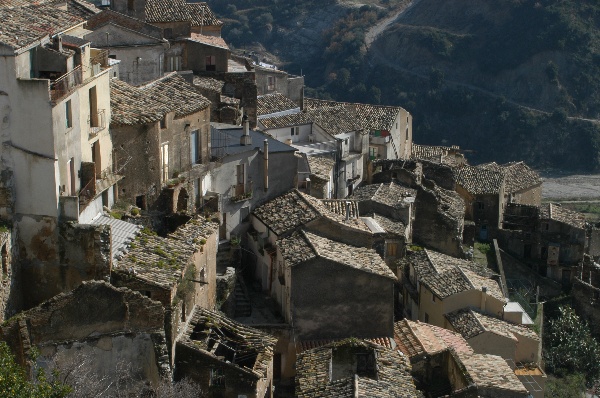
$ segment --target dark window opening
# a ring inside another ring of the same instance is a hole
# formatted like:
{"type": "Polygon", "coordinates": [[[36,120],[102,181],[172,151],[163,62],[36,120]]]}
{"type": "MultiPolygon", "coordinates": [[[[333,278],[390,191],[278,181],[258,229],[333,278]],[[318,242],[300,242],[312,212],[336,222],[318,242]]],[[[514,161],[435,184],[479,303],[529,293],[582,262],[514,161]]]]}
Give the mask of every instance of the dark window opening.
{"type": "Polygon", "coordinates": [[[206,71],[216,71],[216,57],[217,56],[211,55],[205,57],[205,61],[206,71]]]}
{"type": "Polygon", "coordinates": [[[135,10],[135,0],[127,0],[127,9],[131,11],[135,10]]]}
{"type": "Polygon", "coordinates": [[[65,104],[66,122],[66,128],[70,128],[73,126],[72,119],[72,109],[71,100],[67,100],[65,104]]]}
{"type": "Polygon", "coordinates": [[[136,196],[136,207],[137,207],[143,210],[146,210],[146,206],[147,204],[146,199],[146,195],[138,195],[140,196],[136,196]]]}
{"type": "Polygon", "coordinates": [[[2,247],[1,251],[2,261],[2,272],[3,276],[7,276],[8,275],[9,267],[9,261],[7,248],[5,243],[2,247]]]}

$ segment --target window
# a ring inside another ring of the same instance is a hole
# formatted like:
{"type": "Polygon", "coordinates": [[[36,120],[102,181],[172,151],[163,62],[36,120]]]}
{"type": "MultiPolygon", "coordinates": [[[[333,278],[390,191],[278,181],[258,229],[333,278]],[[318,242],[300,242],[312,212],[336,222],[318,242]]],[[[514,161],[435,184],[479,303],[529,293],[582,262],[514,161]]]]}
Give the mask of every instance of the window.
{"type": "Polygon", "coordinates": [[[173,29],[171,28],[165,28],[164,30],[164,34],[165,38],[172,38],[173,36],[173,29]]]}
{"type": "Polygon", "coordinates": [[[476,205],[477,209],[482,210],[484,210],[484,206],[485,207],[483,202],[476,202],[476,205]]]}
{"type": "Polygon", "coordinates": [[[117,59],[117,55],[115,54],[111,54],[107,57],[110,59],[115,59],[115,60],[117,59]]]}
{"type": "Polygon", "coordinates": [[[72,109],[71,100],[67,100],[65,104],[66,125],[66,128],[70,128],[73,126],[72,121],[72,109]]]}
{"type": "Polygon", "coordinates": [[[127,8],[130,12],[131,11],[135,10],[135,0],[127,0],[127,8]]]}
{"type": "Polygon", "coordinates": [[[225,377],[223,373],[223,370],[219,368],[214,368],[210,370],[210,386],[213,387],[217,387],[224,388],[225,386],[225,377]]]}
{"type": "Polygon", "coordinates": [[[190,137],[191,162],[193,166],[193,164],[201,163],[200,151],[199,146],[200,142],[199,131],[195,130],[191,132],[190,137]]]}
{"type": "Polygon", "coordinates": [[[425,323],[429,323],[429,316],[426,312],[424,315],[424,321],[425,323]]]}
{"type": "Polygon", "coordinates": [[[378,148],[376,147],[369,147],[369,159],[372,160],[376,159],[378,156],[378,148]]]}
{"type": "Polygon", "coordinates": [[[99,127],[98,118],[97,97],[97,93],[96,86],[89,88],[89,101],[90,123],[90,127],[99,127]]]}
{"type": "Polygon", "coordinates": [[[205,59],[206,71],[216,71],[216,56],[212,55],[208,55],[210,56],[206,56],[205,59]]]}
{"type": "Polygon", "coordinates": [[[432,302],[436,302],[436,299],[435,294],[432,293],[432,302]]]}
{"type": "Polygon", "coordinates": [[[166,117],[167,119],[166,114],[160,121],[160,128],[164,128],[163,129],[167,127],[167,122],[166,117]]]}
{"type": "Polygon", "coordinates": [[[166,56],[165,63],[165,68],[167,72],[169,72],[181,70],[181,56],[166,56]]]}
{"type": "Polygon", "coordinates": [[[166,143],[161,146],[161,159],[162,179],[163,183],[167,183],[166,182],[169,178],[169,147],[168,143],[166,143]]]}
{"type": "Polygon", "coordinates": [[[267,76],[267,91],[271,91],[275,90],[275,78],[272,76],[267,76]]]}
{"type": "Polygon", "coordinates": [[[294,136],[294,135],[298,136],[299,134],[299,127],[291,127],[291,135],[294,136]]]}
{"type": "Polygon", "coordinates": [[[387,243],[387,256],[394,257],[398,256],[397,255],[397,244],[395,243],[387,243]]]}

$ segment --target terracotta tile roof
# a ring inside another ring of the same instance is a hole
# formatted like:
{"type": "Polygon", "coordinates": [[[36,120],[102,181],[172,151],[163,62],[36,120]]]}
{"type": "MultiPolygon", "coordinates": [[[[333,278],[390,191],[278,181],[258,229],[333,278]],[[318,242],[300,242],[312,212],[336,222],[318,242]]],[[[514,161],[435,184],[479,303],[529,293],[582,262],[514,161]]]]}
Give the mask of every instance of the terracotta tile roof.
{"type": "Polygon", "coordinates": [[[111,79],[110,83],[111,97],[110,95],[111,111],[111,124],[124,125],[144,124],[158,121],[162,119],[164,114],[168,112],[167,106],[161,102],[153,100],[146,95],[144,91],[123,81],[116,79],[111,79]]]}
{"type": "Polygon", "coordinates": [[[293,101],[287,97],[279,93],[273,93],[271,94],[262,95],[257,97],[257,116],[261,116],[294,109],[299,108],[298,104],[293,101]]]}
{"type": "Polygon", "coordinates": [[[354,191],[353,196],[354,199],[361,201],[371,200],[394,208],[402,208],[408,206],[404,199],[409,198],[416,198],[416,190],[392,182],[390,183],[372,184],[359,187],[354,191]]]}
{"type": "Polygon", "coordinates": [[[518,341],[518,337],[520,336],[539,341],[539,337],[533,330],[521,325],[517,325],[479,312],[472,309],[461,309],[445,315],[448,320],[454,329],[465,337],[465,339],[469,339],[487,331],[493,333],[506,337],[513,340],[518,341]]]}
{"type": "Polygon", "coordinates": [[[318,125],[330,135],[334,135],[363,130],[361,122],[356,114],[343,104],[330,101],[326,101],[309,99],[304,99],[304,110],[309,117],[318,125]]]}
{"type": "Polygon", "coordinates": [[[370,213],[363,216],[368,216],[373,218],[387,233],[401,236],[405,236],[406,230],[406,226],[403,222],[391,219],[382,215],[375,213],[370,213]]]}
{"type": "MultiPolygon", "coordinates": [[[[66,9],[67,12],[72,15],[78,16],[84,19],[101,11],[93,4],[84,0],[66,0],[66,9]]],[[[12,8],[32,6],[49,5],[53,6],[53,8],[57,8],[63,5],[65,1],[61,0],[0,0],[0,8],[12,8]]]]}
{"type": "Polygon", "coordinates": [[[177,344],[182,344],[192,349],[201,351],[203,355],[211,356],[214,361],[220,361],[225,365],[234,367],[255,378],[267,378],[272,365],[274,348],[277,343],[277,339],[259,330],[241,324],[216,311],[212,311],[197,306],[181,338],[177,344]],[[226,348],[219,356],[212,349],[218,345],[226,348]]]}
{"type": "MultiPolygon", "coordinates": [[[[306,340],[300,341],[296,343],[296,351],[298,354],[305,351],[325,346],[337,342],[345,340],[343,339],[323,339],[321,340],[306,340]]],[[[365,339],[365,341],[390,349],[396,348],[396,343],[392,338],[386,337],[381,337],[379,338],[365,339]]]]}
{"type": "Polygon", "coordinates": [[[461,353],[458,356],[472,380],[477,385],[478,389],[482,388],[494,390],[518,392],[524,396],[529,392],[527,390],[503,358],[493,355],[471,354],[461,353]]]}
{"type": "Polygon", "coordinates": [[[211,36],[195,33],[191,33],[189,40],[216,47],[225,49],[229,49],[228,45],[223,38],[215,36],[211,36]]]}
{"type": "Polygon", "coordinates": [[[312,123],[312,119],[305,113],[300,112],[292,114],[280,116],[261,118],[258,122],[263,125],[265,129],[271,129],[288,127],[304,125],[312,123]]]}
{"type": "Polygon", "coordinates": [[[198,76],[194,75],[193,80],[193,84],[199,87],[216,91],[216,92],[221,93],[225,82],[223,81],[207,77],[198,76]]]}
{"type": "Polygon", "coordinates": [[[481,167],[502,173],[505,178],[505,193],[515,193],[523,190],[532,188],[542,184],[542,180],[539,174],[526,165],[524,162],[513,162],[502,165],[499,165],[494,162],[481,165],[481,167]]]}
{"type": "Polygon", "coordinates": [[[86,28],[93,30],[110,23],[153,37],[158,40],[162,40],[162,29],[158,27],[137,19],[117,12],[109,9],[105,9],[94,15],[87,20],[86,28]]]}
{"type": "Polygon", "coordinates": [[[329,181],[332,171],[335,165],[335,161],[331,157],[323,156],[308,156],[307,158],[311,174],[310,177],[320,179],[324,181],[329,181]]]}
{"type": "Polygon", "coordinates": [[[440,327],[418,321],[414,322],[406,319],[394,323],[394,337],[396,342],[403,352],[411,358],[426,354],[430,355],[452,349],[456,352],[473,353],[472,348],[461,335],[440,327]]]}
{"type": "Polygon", "coordinates": [[[296,366],[296,392],[295,396],[300,398],[345,397],[352,398],[356,397],[393,398],[401,397],[408,398],[422,397],[422,393],[415,388],[411,374],[411,366],[407,358],[401,355],[396,351],[362,340],[353,339],[334,343],[321,347],[312,349],[299,354],[296,366]],[[330,380],[332,361],[336,361],[335,353],[339,350],[346,350],[350,353],[357,351],[362,352],[373,352],[376,362],[377,378],[352,374],[337,380],[330,380]]]}
{"type": "Polygon", "coordinates": [[[146,2],[145,13],[146,21],[151,23],[154,22],[177,22],[190,21],[192,27],[207,26],[222,26],[223,24],[215,15],[206,3],[188,3],[184,0],[149,0],[146,2]]]}
{"type": "Polygon", "coordinates": [[[28,46],[45,37],[49,36],[76,26],[84,22],[82,18],[58,8],[54,5],[48,4],[21,7],[0,9],[0,44],[3,44],[15,50],[28,46]]]}
{"type": "Polygon", "coordinates": [[[348,217],[354,219],[359,217],[358,203],[354,200],[340,199],[320,199],[321,203],[329,210],[334,213],[341,215],[341,216],[346,217],[346,211],[347,207],[349,208],[348,217]]]}
{"type": "Polygon", "coordinates": [[[540,208],[540,220],[553,220],[577,228],[584,229],[586,223],[585,218],[582,214],[563,207],[559,205],[552,203],[545,203],[540,208]]]}
{"type": "Polygon", "coordinates": [[[188,222],[166,237],[162,237],[144,231],[136,237],[128,252],[113,269],[113,272],[127,273],[132,277],[166,289],[170,289],[177,285],[181,280],[183,273],[193,254],[200,249],[202,239],[208,239],[218,228],[218,224],[206,221],[201,216],[188,222]]]}
{"type": "Polygon", "coordinates": [[[132,86],[116,79],[111,79],[111,99],[112,123],[119,125],[130,125],[154,122],[161,119],[166,112],[175,112],[175,117],[181,117],[201,110],[210,106],[210,101],[200,94],[197,89],[174,72],[147,84],[139,87],[132,86]]]}
{"type": "Polygon", "coordinates": [[[455,170],[456,182],[468,192],[473,195],[498,194],[501,190],[504,179],[503,173],[480,166],[472,166],[466,165],[455,170]]]}
{"type": "Polygon", "coordinates": [[[472,270],[479,268],[473,262],[453,257],[427,249],[421,251],[409,253],[401,262],[403,263],[407,262],[413,264],[420,281],[425,285],[439,298],[443,299],[457,293],[470,290],[481,290],[482,286],[485,286],[489,295],[501,301],[506,301],[503,295],[497,281],[487,277],[479,275],[472,270]]]}
{"type": "Polygon", "coordinates": [[[328,101],[309,98],[304,98],[304,105],[305,109],[315,108],[327,106],[333,107],[341,105],[347,109],[352,115],[360,120],[360,124],[362,128],[374,130],[391,130],[394,126],[394,122],[398,113],[404,109],[399,107],[366,104],[328,101]]]}
{"type": "Polygon", "coordinates": [[[296,190],[292,190],[266,203],[254,210],[253,214],[277,235],[280,236],[292,231],[318,218],[323,217],[352,229],[359,231],[370,231],[368,227],[359,219],[352,219],[346,220],[344,216],[331,211],[318,199],[300,192],[296,190]]]}
{"type": "Polygon", "coordinates": [[[317,257],[321,257],[365,272],[374,274],[395,280],[396,276],[394,274],[378,254],[372,249],[357,247],[338,242],[333,241],[315,234],[301,230],[291,235],[290,237],[278,240],[277,245],[280,249],[283,257],[290,266],[293,266],[317,257]]]}
{"type": "Polygon", "coordinates": [[[445,164],[452,167],[457,166],[464,162],[459,162],[456,156],[450,154],[450,151],[456,150],[454,148],[442,146],[429,146],[416,144],[412,143],[411,159],[425,160],[437,163],[445,164]]]}
{"type": "Polygon", "coordinates": [[[287,232],[294,230],[307,223],[320,217],[322,212],[307,196],[296,190],[292,190],[266,203],[254,210],[253,214],[277,235],[281,235],[287,232]]]}
{"type": "Polygon", "coordinates": [[[210,106],[210,101],[200,94],[200,92],[192,85],[187,82],[184,78],[173,72],[161,78],[139,87],[142,90],[153,99],[169,105],[170,111],[174,111],[176,117],[180,117],[197,112],[210,106]]]}

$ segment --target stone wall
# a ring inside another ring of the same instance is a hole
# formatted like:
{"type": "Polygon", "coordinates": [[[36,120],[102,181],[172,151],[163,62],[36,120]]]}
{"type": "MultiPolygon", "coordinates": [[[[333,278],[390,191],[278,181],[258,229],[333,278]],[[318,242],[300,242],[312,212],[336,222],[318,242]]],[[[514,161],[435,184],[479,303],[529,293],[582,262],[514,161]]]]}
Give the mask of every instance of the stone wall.
{"type": "Polygon", "coordinates": [[[255,79],[255,74],[252,70],[247,72],[232,73],[226,72],[197,72],[196,74],[200,76],[210,77],[219,80],[224,81],[223,94],[230,97],[236,98],[240,100],[240,105],[244,110],[244,114],[248,116],[249,123],[251,128],[255,128],[257,124],[257,87],[255,79]]]}
{"type": "Polygon", "coordinates": [[[574,277],[571,292],[573,299],[573,305],[578,315],[587,322],[593,334],[600,337],[600,288],[593,286],[577,277],[574,277]]]}
{"type": "Polygon", "coordinates": [[[22,221],[18,233],[19,265],[22,277],[22,292],[25,308],[30,308],[60,293],[69,291],[80,285],[83,281],[94,280],[108,280],[110,276],[112,260],[111,253],[111,233],[110,226],[100,225],[78,224],[73,222],[55,223],[54,219],[45,217],[42,223],[35,223],[26,230],[22,221]],[[29,247],[31,252],[24,251],[24,247],[29,247]],[[33,236],[26,236],[28,232],[33,232],[33,236]]]}
{"type": "Polygon", "coordinates": [[[20,286],[20,276],[18,268],[13,262],[12,243],[12,234],[11,230],[8,230],[0,232],[0,249],[1,259],[0,282],[0,320],[2,321],[12,316],[20,309],[22,304],[20,286]]]}
{"type": "Polygon", "coordinates": [[[358,270],[322,258],[318,258],[292,267],[292,295],[294,327],[298,338],[302,340],[311,340],[353,337],[364,338],[372,338],[393,335],[394,297],[394,283],[392,279],[358,270]]]}
{"type": "Polygon", "coordinates": [[[430,185],[430,189],[422,185],[417,187],[417,197],[415,203],[416,214],[413,226],[413,241],[440,252],[446,254],[457,257],[464,257],[461,243],[462,239],[464,223],[464,204],[462,210],[460,205],[462,201],[455,192],[450,191],[439,188],[434,185],[430,185]]]}
{"type": "Polygon", "coordinates": [[[170,370],[164,336],[164,314],[161,304],[128,289],[116,288],[105,282],[92,281],[84,283],[71,292],[61,294],[39,306],[27,311],[8,321],[0,327],[0,337],[6,340],[21,365],[27,365],[31,347],[37,347],[41,354],[39,361],[52,362],[60,366],[82,356],[90,359],[91,374],[105,376],[111,380],[126,375],[130,378],[144,383],[156,384],[161,377],[168,377],[170,370]]]}

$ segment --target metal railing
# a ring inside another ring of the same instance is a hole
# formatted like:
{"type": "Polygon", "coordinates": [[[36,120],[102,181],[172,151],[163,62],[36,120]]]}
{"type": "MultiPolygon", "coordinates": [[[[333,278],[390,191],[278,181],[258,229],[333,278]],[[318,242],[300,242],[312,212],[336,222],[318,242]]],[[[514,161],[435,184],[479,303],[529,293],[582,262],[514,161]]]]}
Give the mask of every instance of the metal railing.
{"type": "Polygon", "coordinates": [[[83,82],[83,69],[81,65],[79,65],[71,71],[63,75],[50,83],[51,99],[54,102],[71,92],[75,87],[83,82]]]}
{"type": "Polygon", "coordinates": [[[106,128],[106,113],[105,109],[99,109],[95,115],[90,115],[88,118],[88,125],[90,126],[89,135],[89,139],[96,137],[98,133],[106,128]]]}
{"type": "Polygon", "coordinates": [[[253,183],[254,182],[250,181],[245,184],[240,184],[232,185],[231,190],[231,196],[230,200],[233,202],[238,202],[247,200],[252,198],[253,190],[253,183]]]}

